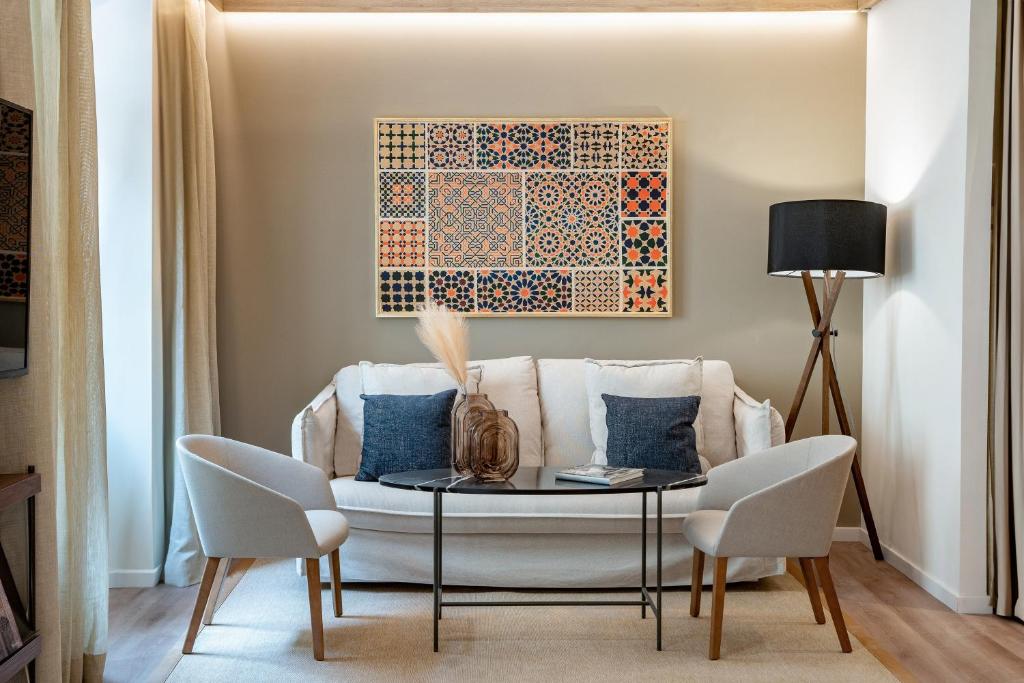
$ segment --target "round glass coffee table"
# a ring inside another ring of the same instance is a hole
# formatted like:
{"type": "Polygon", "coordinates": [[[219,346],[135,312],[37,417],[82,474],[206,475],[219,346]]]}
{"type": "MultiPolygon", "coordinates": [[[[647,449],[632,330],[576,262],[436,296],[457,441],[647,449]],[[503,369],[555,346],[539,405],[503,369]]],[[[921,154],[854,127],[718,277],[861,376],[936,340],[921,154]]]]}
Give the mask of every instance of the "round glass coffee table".
{"type": "Polygon", "coordinates": [[[649,606],[656,619],[657,650],[662,650],[662,495],[663,491],[702,486],[708,481],[704,475],[675,471],[646,469],[642,478],[610,486],[556,479],[557,467],[521,467],[510,480],[498,482],[487,482],[463,476],[450,469],[410,471],[381,476],[378,483],[387,487],[433,493],[434,544],[433,565],[433,651],[438,652],[439,623],[443,607],[514,606],[555,606],[596,605],[640,606],[642,618],[646,618],[646,611],[649,606]],[[457,601],[443,600],[443,512],[442,499],[444,494],[511,495],[614,495],[628,493],[641,493],[641,551],[640,596],[639,600],[588,600],[519,601],[515,602],[465,600],[457,601]],[[656,593],[653,597],[647,587],[647,493],[656,494],[656,593]]]}

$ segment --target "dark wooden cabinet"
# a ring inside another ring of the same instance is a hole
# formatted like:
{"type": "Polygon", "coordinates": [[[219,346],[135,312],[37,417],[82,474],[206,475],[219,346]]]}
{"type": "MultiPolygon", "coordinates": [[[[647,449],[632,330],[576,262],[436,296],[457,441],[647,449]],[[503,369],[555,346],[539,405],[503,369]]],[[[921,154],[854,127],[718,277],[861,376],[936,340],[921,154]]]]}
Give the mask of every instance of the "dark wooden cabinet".
{"type": "Polygon", "coordinates": [[[0,661],[0,682],[8,681],[27,667],[30,681],[35,681],[35,661],[41,652],[42,640],[35,623],[36,611],[35,586],[35,497],[41,490],[41,476],[30,467],[28,473],[0,474],[0,510],[23,503],[27,505],[27,565],[26,595],[24,600],[18,591],[6,553],[0,544],[0,583],[15,616],[27,630],[21,633],[22,646],[0,661]]]}

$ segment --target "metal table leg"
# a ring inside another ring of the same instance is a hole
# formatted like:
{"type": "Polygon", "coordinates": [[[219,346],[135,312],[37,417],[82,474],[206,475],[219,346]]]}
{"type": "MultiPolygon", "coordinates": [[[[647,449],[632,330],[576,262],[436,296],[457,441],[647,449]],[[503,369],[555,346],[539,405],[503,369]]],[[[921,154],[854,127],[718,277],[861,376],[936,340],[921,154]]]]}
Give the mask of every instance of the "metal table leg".
{"type": "Polygon", "coordinates": [[[434,491],[434,503],[433,508],[434,520],[433,593],[434,608],[433,613],[433,652],[439,652],[439,622],[441,618],[442,600],[442,542],[443,530],[442,521],[443,517],[442,510],[442,491],[434,491]]]}
{"type": "Polygon", "coordinates": [[[646,547],[647,525],[647,491],[642,492],[642,527],[641,531],[642,535],[641,542],[641,599],[643,602],[641,609],[642,613],[642,618],[646,620],[647,605],[646,578],[646,565],[647,551],[646,547]]]}
{"type": "Polygon", "coordinates": [[[659,486],[657,490],[657,608],[656,612],[657,622],[657,650],[662,651],[662,548],[663,534],[662,513],[663,509],[662,502],[662,490],[659,486]]]}

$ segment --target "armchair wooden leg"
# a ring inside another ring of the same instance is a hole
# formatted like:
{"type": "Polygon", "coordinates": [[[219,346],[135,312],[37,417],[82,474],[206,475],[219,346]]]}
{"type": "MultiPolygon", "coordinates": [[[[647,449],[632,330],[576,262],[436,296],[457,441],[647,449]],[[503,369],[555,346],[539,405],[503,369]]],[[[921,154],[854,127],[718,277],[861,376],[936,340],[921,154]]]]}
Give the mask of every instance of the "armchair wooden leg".
{"type": "Polygon", "coordinates": [[[196,637],[203,618],[204,610],[209,598],[220,561],[220,558],[211,557],[207,559],[190,623],[182,650],[183,655],[192,653],[196,637]]]}
{"type": "Polygon", "coordinates": [[[340,559],[340,548],[337,548],[330,553],[330,563],[331,583],[334,614],[335,617],[341,617],[343,613],[341,586],[340,559]]]}
{"type": "Polygon", "coordinates": [[[693,550],[691,589],[690,614],[693,617],[698,617],[700,613],[705,554],[695,546],[693,550]]]}
{"type": "Polygon", "coordinates": [[[319,558],[305,558],[305,565],[309,600],[314,660],[323,661],[324,657],[324,640],[322,615],[321,592],[319,562],[319,558]]]}
{"type": "Polygon", "coordinates": [[[203,618],[203,625],[211,625],[219,598],[228,574],[230,570],[231,558],[222,558],[222,562],[219,565],[213,583],[213,587],[205,608],[203,618]]]}
{"type": "Polygon", "coordinates": [[[724,604],[726,585],[727,563],[729,558],[723,557],[716,557],[715,561],[713,589],[710,641],[708,658],[713,661],[719,659],[721,646],[724,604]]]}
{"type": "Polygon", "coordinates": [[[843,653],[850,653],[852,649],[844,619],[829,569],[829,557],[814,558],[814,563],[820,578],[821,584],[843,653]]]}
{"type": "Polygon", "coordinates": [[[826,623],[820,599],[820,595],[817,582],[814,571],[811,558],[799,558],[799,562],[803,577],[805,586],[809,597],[816,623],[821,624],[826,623]]]}

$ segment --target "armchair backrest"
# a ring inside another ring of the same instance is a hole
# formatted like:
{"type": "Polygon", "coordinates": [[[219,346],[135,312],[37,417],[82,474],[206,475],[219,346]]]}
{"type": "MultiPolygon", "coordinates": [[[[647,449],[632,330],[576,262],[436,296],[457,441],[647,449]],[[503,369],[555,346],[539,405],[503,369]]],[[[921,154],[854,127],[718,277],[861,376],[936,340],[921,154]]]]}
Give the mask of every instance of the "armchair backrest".
{"type": "Polygon", "coordinates": [[[209,557],[315,557],[319,555],[316,541],[304,510],[337,509],[325,474],[317,468],[277,453],[222,437],[190,435],[177,440],[178,456],[204,553],[209,557]]]}
{"type": "Polygon", "coordinates": [[[856,447],[856,440],[846,436],[828,435],[791,442],[714,468],[708,473],[708,485],[702,490],[698,500],[698,508],[728,510],[718,550],[722,556],[820,557],[828,553],[856,447]]]}

